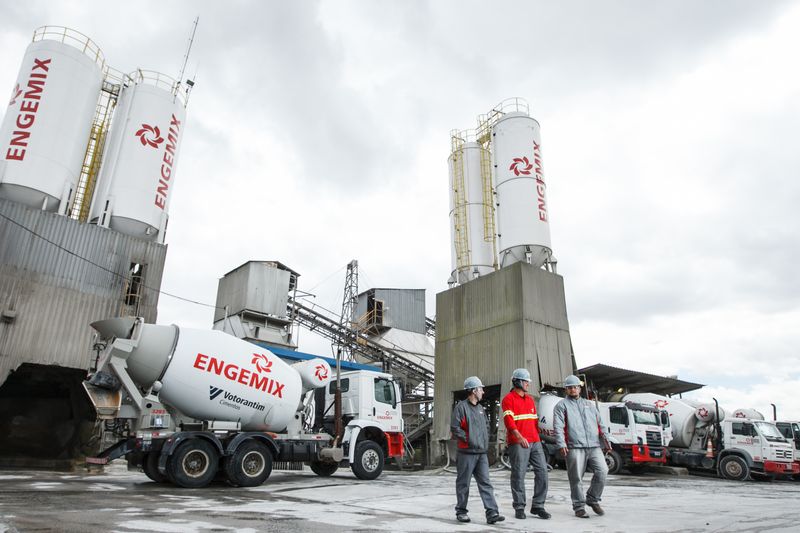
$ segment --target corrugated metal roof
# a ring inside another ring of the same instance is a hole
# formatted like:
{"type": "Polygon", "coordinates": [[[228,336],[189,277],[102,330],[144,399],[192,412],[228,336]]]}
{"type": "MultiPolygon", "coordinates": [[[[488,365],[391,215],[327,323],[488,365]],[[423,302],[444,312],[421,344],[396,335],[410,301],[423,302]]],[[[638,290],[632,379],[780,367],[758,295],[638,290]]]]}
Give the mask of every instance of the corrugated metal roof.
{"type": "Polygon", "coordinates": [[[93,321],[120,315],[129,311],[123,304],[123,292],[131,263],[145,264],[144,283],[148,288],[142,290],[138,311],[148,322],[155,322],[160,288],[167,246],[124,235],[114,231],[34,209],[0,198],[0,311],[15,315],[12,319],[0,320],[0,385],[4,382],[7,374],[25,362],[56,365],[84,369],[88,368],[94,356],[92,349],[93,332],[88,325],[93,321]]]}
{"type": "Polygon", "coordinates": [[[666,395],[678,394],[702,388],[705,385],[677,379],[673,377],[665,377],[637,371],[625,369],[603,364],[596,364],[578,370],[577,374],[583,374],[595,390],[624,388],[629,392],[647,392],[666,395]]]}

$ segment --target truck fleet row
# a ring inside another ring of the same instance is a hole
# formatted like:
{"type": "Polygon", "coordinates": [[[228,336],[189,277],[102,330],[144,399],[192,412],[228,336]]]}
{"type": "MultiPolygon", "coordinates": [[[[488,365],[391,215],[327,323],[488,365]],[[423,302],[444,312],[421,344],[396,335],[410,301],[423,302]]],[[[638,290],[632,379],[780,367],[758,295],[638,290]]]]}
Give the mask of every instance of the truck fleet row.
{"type": "MultiPolygon", "coordinates": [[[[714,473],[726,479],[743,480],[754,477],[797,476],[800,472],[800,458],[795,447],[800,445],[800,424],[788,422],[775,423],[764,420],[763,415],[752,409],[738,409],[727,416],[727,411],[719,406],[647,393],[624,394],[618,402],[597,402],[598,410],[612,449],[606,456],[610,474],[625,468],[633,472],[646,465],[665,464],[714,473]]],[[[540,432],[547,447],[555,444],[552,422],[553,409],[560,397],[546,393],[541,395],[539,402],[540,432]]]]}
{"type": "MultiPolygon", "coordinates": [[[[334,381],[330,365],[323,359],[306,360],[290,365],[264,348],[220,332],[145,324],[142,319],[118,318],[92,323],[105,345],[96,372],[84,385],[99,415],[117,442],[87,462],[102,464],[124,456],[132,468],[141,468],[153,481],[173,483],[182,487],[202,487],[219,477],[236,486],[258,486],[269,477],[274,461],[307,463],[317,475],[329,476],[342,466],[349,466],[358,478],[368,480],[379,476],[387,459],[404,455],[404,440],[400,388],[391,375],[367,370],[344,372],[334,381]]],[[[796,422],[769,422],[751,408],[730,412],[716,405],[646,393],[634,393],[596,404],[611,448],[607,456],[610,474],[625,468],[633,473],[646,465],[670,465],[711,472],[724,478],[737,480],[800,474],[800,425],[796,422]]],[[[553,409],[561,397],[543,392],[538,402],[540,429],[546,449],[554,452],[553,409]]]]}

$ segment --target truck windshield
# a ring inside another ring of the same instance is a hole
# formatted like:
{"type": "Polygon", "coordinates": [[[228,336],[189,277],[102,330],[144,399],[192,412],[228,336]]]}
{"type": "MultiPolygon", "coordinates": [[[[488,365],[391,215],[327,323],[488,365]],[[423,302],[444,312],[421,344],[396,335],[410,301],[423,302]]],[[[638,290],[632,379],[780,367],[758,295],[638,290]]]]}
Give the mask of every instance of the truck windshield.
{"type": "Polygon", "coordinates": [[[638,424],[642,424],[660,426],[660,421],[657,412],[645,411],[633,410],[634,421],[638,424]]]}
{"type": "Polygon", "coordinates": [[[762,421],[755,421],[754,423],[759,432],[768,440],[785,441],[783,436],[774,424],[762,421]]]}

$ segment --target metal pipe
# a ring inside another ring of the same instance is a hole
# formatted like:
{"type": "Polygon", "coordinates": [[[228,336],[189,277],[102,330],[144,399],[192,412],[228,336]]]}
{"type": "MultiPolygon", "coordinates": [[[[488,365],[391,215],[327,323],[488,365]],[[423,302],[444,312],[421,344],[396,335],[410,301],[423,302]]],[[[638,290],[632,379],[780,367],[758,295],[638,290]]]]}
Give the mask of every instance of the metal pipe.
{"type": "Polygon", "coordinates": [[[773,421],[777,421],[777,413],[776,404],[772,403],[770,405],[772,406],[773,410],[773,421]]]}

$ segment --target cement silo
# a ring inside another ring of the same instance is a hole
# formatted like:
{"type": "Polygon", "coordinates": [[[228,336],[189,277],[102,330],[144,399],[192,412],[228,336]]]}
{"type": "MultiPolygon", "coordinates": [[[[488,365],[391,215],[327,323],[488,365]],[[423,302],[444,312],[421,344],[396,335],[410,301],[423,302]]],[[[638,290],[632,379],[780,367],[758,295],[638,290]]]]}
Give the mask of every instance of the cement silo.
{"type": "Polygon", "coordinates": [[[497,262],[495,258],[494,212],[490,155],[489,151],[476,141],[474,132],[466,131],[451,133],[451,153],[448,159],[450,192],[451,260],[452,264],[451,283],[463,283],[494,271],[497,262]]]}
{"type": "Polygon", "coordinates": [[[33,41],[27,48],[0,131],[0,196],[38,209],[67,214],[78,183],[103,78],[104,58],[98,46],[82,33],[63,27],[45,26],[34,31],[33,41]]]}
{"type": "Polygon", "coordinates": [[[528,115],[527,111],[519,110],[505,113],[497,119],[492,128],[492,151],[494,166],[497,201],[497,229],[500,267],[519,262],[525,262],[539,267],[552,257],[545,177],[543,172],[540,130],[539,123],[528,115]]]}
{"type": "Polygon", "coordinates": [[[126,78],[112,121],[110,139],[106,149],[90,214],[90,222],[136,237],[163,242],[167,223],[169,206],[175,182],[175,172],[186,114],[187,92],[180,83],[160,73],[139,70],[126,78]]]}

